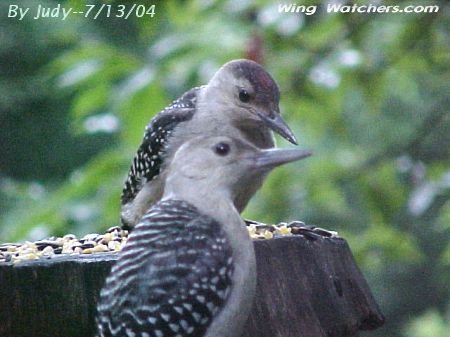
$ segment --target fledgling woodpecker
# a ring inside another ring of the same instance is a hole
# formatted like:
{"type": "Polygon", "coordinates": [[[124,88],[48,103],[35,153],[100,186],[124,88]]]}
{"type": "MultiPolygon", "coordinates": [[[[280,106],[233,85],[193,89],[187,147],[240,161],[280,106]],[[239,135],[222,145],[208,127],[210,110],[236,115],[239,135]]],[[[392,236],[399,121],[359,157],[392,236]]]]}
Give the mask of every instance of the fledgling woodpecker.
{"type": "Polygon", "coordinates": [[[97,327],[99,337],[133,336],[138,337],[239,337],[252,305],[256,283],[256,268],[253,244],[243,221],[233,203],[235,195],[241,191],[254,174],[267,173],[276,166],[301,159],[310,155],[308,151],[297,149],[277,149],[261,150],[246,141],[217,136],[193,138],[180,147],[167,170],[167,177],[163,197],[145,213],[130,235],[101,292],[97,308],[97,327]]]}
{"type": "MultiPolygon", "coordinates": [[[[189,90],[154,117],[146,127],[143,140],[132,162],[121,196],[121,220],[124,228],[132,228],[141,218],[147,209],[162,198],[166,176],[166,171],[177,149],[188,140],[200,135],[209,136],[221,135],[244,139],[261,149],[274,148],[274,142],[271,131],[275,131],[292,143],[297,144],[296,138],[281,116],[279,109],[280,92],[275,81],[261,65],[249,60],[234,60],[223,65],[206,85],[189,90]]],[[[265,174],[261,173],[248,180],[248,184],[241,194],[235,196],[234,203],[239,212],[245,208],[249,200],[262,184],[265,174]]]]}

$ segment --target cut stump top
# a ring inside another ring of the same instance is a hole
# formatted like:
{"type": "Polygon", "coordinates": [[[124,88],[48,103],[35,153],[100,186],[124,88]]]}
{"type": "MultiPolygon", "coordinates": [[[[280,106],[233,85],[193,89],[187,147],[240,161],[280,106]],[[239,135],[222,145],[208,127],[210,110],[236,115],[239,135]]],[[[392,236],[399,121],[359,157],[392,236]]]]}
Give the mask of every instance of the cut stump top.
{"type": "MultiPolygon", "coordinates": [[[[356,336],[360,330],[375,329],[383,324],[384,319],[363,276],[357,266],[346,241],[338,236],[312,236],[295,235],[267,240],[254,240],[258,275],[257,291],[253,310],[244,330],[243,337],[331,337],[356,336]]],[[[118,253],[99,253],[90,255],[55,256],[51,259],[42,259],[15,263],[0,263],[0,337],[76,337],[89,337],[95,334],[95,311],[98,294],[113,263],[118,257],[118,253]]]]}

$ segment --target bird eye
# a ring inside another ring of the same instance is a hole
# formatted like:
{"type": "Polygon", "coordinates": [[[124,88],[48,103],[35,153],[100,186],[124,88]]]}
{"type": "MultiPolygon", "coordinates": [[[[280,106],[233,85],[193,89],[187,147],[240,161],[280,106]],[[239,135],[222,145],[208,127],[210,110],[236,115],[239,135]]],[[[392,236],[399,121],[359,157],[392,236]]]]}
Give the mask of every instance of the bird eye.
{"type": "Polygon", "coordinates": [[[226,156],[230,151],[230,145],[226,143],[222,142],[217,144],[216,144],[214,148],[215,153],[221,156],[226,156]]]}
{"type": "Polygon", "coordinates": [[[240,101],[245,103],[248,102],[249,102],[250,98],[251,98],[249,92],[244,89],[240,88],[242,89],[239,89],[239,97],[240,101]]]}

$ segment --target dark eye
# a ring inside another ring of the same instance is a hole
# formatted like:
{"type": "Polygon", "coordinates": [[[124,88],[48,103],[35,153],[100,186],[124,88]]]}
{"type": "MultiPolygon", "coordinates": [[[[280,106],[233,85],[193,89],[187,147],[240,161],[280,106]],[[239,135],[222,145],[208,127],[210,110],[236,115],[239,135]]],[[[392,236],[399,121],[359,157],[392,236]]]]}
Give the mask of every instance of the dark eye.
{"type": "Polygon", "coordinates": [[[239,89],[239,97],[240,101],[245,103],[248,102],[249,102],[250,98],[251,98],[249,93],[244,89],[240,88],[242,89],[239,89]]]}
{"type": "Polygon", "coordinates": [[[216,144],[214,148],[215,153],[221,156],[226,156],[230,151],[230,145],[226,143],[221,142],[221,143],[216,144]]]}

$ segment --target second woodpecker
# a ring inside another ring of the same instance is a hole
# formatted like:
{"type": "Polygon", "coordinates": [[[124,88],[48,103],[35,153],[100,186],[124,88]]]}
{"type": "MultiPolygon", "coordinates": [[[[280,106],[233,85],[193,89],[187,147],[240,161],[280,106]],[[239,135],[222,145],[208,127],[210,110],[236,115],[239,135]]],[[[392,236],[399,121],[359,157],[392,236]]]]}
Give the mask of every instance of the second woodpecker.
{"type": "Polygon", "coordinates": [[[97,306],[97,319],[98,337],[239,337],[252,306],[256,284],[256,263],[253,245],[243,221],[233,203],[234,198],[255,174],[268,173],[277,166],[304,158],[310,155],[309,151],[297,149],[279,149],[261,150],[246,141],[225,137],[196,137],[182,145],[175,154],[171,164],[167,169],[167,178],[163,198],[147,211],[132,232],[105,282],[97,306]]]}
{"type": "MultiPolygon", "coordinates": [[[[160,200],[163,193],[167,169],[177,149],[186,142],[195,137],[222,135],[246,140],[258,148],[263,149],[271,148],[275,145],[271,131],[278,133],[293,144],[297,144],[296,138],[280,114],[279,107],[280,94],[276,82],[262,66],[250,60],[234,60],[223,65],[206,85],[189,90],[154,117],[146,127],[143,140],[132,162],[121,196],[121,220],[124,227],[132,228],[141,218],[148,208],[160,200]]],[[[252,196],[261,186],[266,174],[262,172],[253,176],[235,197],[234,204],[239,212],[243,211],[252,196]]]]}

